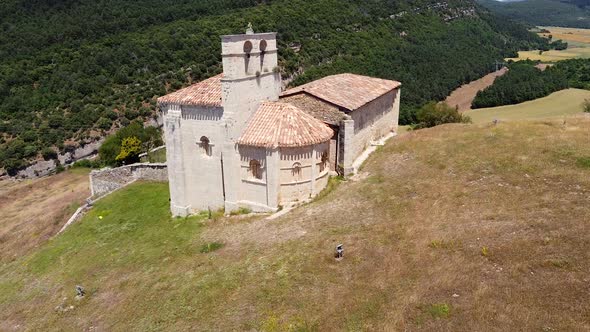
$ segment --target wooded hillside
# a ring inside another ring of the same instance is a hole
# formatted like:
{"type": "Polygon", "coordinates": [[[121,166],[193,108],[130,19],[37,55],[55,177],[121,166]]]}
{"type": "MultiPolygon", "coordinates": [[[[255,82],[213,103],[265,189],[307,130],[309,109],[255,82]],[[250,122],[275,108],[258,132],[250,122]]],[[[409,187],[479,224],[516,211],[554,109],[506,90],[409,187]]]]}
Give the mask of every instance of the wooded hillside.
{"type": "Polygon", "coordinates": [[[56,155],[48,149],[64,151],[112,131],[133,121],[147,119],[155,114],[155,99],[159,96],[221,72],[219,35],[242,32],[249,21],[257,31],[277,31],[280,44],[280,63],[285,80],[295,76],[292,84],[300,84],[325,75],[341,72],[351,72],[403,81],[403,105],[402,124],[415,121],[413,110],[431,100],[442,100],[452,89],[490,71],[494,61],[515,53],[517,49],[538,48],[546,42],[517,24],[499,20],[469,0],[432,1],[290,0],[257,1],[251,0],[184,1],[150,0],[146,1],[84,0],[10,0],[0,3],[0,119],[0,165],[12,174],[32,159],[56,155]]]}
{"type": "Polygon", "coordinates": [[[586,0],[536,0],[514,1],[476,0],[496,14],[512,19],[521,21],[533,25],[584,28],[590,28],[590,1],[586,0]]]}

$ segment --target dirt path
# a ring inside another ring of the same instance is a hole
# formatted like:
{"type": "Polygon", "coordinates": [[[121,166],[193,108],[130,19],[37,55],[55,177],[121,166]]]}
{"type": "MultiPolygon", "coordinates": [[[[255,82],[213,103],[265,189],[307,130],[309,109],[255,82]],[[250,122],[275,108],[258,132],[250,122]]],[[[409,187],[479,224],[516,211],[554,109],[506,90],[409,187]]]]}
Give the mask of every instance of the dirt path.
{"type": "Polygon", "coordinates": [[[65,172],[60,174],[39,179],[15,182],[11,180],[0,181],[0,262],[10,261],[25,254],[35,247],[46,241],[58,231],[76,209],[89,195],[88,175],[86,171],[76,170],[72,172],[65,172]]]}
{"type": "Polygon", "coordinates": [[[482,90],[493,84],[494,80],[498,77],[503,75],[507,72],[507,68],[503,68],[495,72],[489,74],[477,80],[464,85],[454,91],[449,95],[445,101],[447,104],[453,107],[458,106],[460,111],[465,111],[470,110],[473,101],[477,93],[482,90]]]}

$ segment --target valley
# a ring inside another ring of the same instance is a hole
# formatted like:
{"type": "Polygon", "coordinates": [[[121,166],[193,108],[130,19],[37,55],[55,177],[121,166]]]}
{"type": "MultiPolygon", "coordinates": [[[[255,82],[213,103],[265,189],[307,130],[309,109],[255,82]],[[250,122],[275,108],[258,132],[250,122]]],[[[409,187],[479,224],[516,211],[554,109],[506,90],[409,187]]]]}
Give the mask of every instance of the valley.
{"type": "Polygon", "coordinates": [[[523,51],[518,51],[518,58],[506,58],[507,61],[530,60],[545,62],[553,62],[570,59],[585,58],[590,58],[590,29],[555,27],[539,27],[539,29],[548,30],[550,33],[538,33],[545,38],[551,35],[554,41],[560,39],[568,43],[568,48],[564,50],[551,50],[540,52],[539,50],[523,51]]]}

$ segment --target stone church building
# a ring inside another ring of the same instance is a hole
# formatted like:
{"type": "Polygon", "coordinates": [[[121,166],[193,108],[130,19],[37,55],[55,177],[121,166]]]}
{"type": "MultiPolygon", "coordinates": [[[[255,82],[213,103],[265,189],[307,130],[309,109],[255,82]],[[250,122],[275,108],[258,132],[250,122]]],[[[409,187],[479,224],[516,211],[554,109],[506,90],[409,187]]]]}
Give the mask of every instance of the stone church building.
{"type": "Polygon", "coordinates": [[[276,211],[280,205],[313,197],[325,187],[331,174],[339,173],[347,175],[354,172],[353,163],[373,142],[396,131],[398,126],[400,87],[399,82],[350,74],[333,75],[283,92],[278,67],[276,33],[248,33],[241,35],[222,36],[223,73],[159,98],[158,105],[163,113],[172,215],[183,216],[202,210],[224,208],[228,212],[244,206],[255,211],[276,211]]]}

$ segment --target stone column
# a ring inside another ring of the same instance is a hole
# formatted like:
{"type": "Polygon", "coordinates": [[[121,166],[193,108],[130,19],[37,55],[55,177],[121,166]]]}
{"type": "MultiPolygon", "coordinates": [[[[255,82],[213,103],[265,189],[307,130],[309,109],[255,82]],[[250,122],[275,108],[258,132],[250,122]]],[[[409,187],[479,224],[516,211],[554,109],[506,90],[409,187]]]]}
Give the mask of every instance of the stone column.
{"type": "Polygon", "coordinates": [[[168,175],[170,191],[171,209],[173,216],[187,216],[190,212],[190,207],[187,202],[186,191],[186,182],[183,153],[181,127],[182,113],[179,105],[170,105],[167,113],[164,117],[164,128],[167,145],[167,149],[166,153],[168,169],[168,175]]]}
{"type": "Polygon", "coordinates": [[[395,93],[393,107],[393,117],[394,121],[393,128],[393,132],[398,133],[399,114],[400,110],[401,89],[402,88],[395,89],[395,93]]]}
{"type": "Polygon", "coordinates": [[[344,176],[348,176],[354,173],[353,162],[354,162],[353,149],[354,125],[354,121],[349,117],[341,121],[339,135],[340,133],[340,152],[339,165],[342,169],[344,176]]]}
{"type": "Polygon", "coordinates": [[[318,175],[317,162],[317,154],[321,153],[317,146],[322,146],[320,145],[314,145],[311,149],[311,179],[310,183],[311,195],[314,196],[317,194],[316,191],[316,179],[318,175]]]}
{"type": "Polygon", "coordinates": [[[241,162],[239,153],[236,150],[236,146],[232,141],[226,142],[222,145],[223,171],[223,178],[225,198],[225,213],[228,214],[232,211],[239,209],[238,203],[239,199],[241,162]]]}
{"type": "Polygon", "coordinates": [[[272,209],[277,209],[279,204],[280,186],[280,155],[279,148],[275,148],[271,149],[267,149],[266,160],[266,177],[267,199],[267,206],[272,209]]]}

